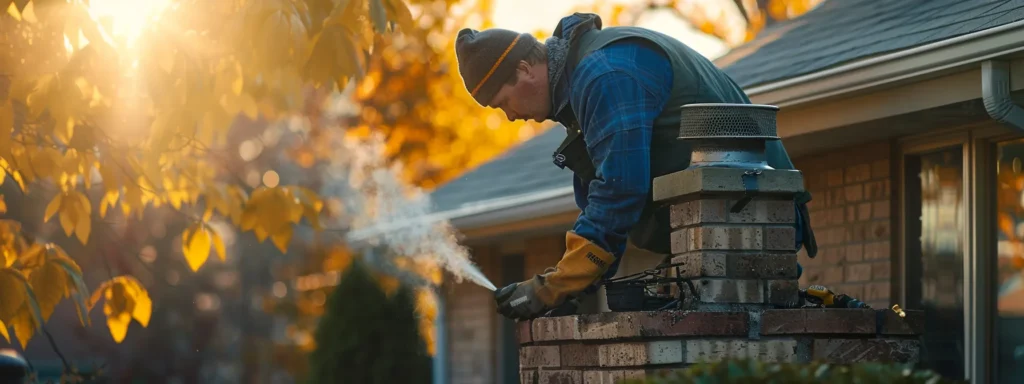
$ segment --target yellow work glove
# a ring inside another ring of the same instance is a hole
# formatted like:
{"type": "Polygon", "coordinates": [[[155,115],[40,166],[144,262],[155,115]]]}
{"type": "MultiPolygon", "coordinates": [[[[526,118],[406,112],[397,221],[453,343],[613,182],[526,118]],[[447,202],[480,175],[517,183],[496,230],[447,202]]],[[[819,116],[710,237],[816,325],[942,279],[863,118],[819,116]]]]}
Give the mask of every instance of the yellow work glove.
{"type": "Polygon", "coordinates": [[[534,318],[561,305],[566,299],[581,292],[599,280],[615,259],[614,256],[595,244],[571,231],[566,234],[566,251],[563,257],[555,267],[529,280],[504,287],[495,291],[495,298],[499,313],[509,318],[518,320],[534,318]]]}

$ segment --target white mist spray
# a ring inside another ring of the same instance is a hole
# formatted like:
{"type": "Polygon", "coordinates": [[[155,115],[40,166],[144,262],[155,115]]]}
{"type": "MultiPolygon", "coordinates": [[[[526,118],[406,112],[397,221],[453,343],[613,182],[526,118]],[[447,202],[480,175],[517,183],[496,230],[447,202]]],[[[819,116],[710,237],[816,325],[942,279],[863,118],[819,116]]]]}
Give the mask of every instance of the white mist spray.
{"type": "MultiPolygon", "coordinates": [[[[346,238],[351,246],[358,249],[383,249],[388,253],[413,258],[429,258],[456,277],[457,281],[465,279],[492,291],[497,289],[471,261],[468,250],[460,245],[455,230],[447,219],[432,213],[429,196],[418,188],[408,185],[401,180],[401,168],[397,165],[388,166],[384,153],[384,140],[379,135],[367,141],[358,141],[345,137],[342,130],[338,129],[329,135],[330,145],[338,151],[338,156],[332,156],[321,193],[325,196],[340,197],[345,205],[344,222],[332,223],[331,227],[341,226],[349,232],[346,238]]],[[[337,113],[345,108],[345,100],[337,100],[328,107],[328,114],[337,113]]]]}

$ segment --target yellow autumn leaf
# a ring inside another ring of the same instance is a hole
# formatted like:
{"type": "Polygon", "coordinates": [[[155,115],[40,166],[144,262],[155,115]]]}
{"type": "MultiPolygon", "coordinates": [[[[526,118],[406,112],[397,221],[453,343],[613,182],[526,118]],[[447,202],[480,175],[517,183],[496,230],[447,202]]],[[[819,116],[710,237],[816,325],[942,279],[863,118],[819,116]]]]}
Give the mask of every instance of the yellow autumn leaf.
{"type": "Polygon", "coordinates": [[[0,320],[12,321],[26,299],[25,287],[23,283],[10,274],[6,273],[0,273],[0,301],[0,320]]]}
{"type": "Polygon", "coordinates": [[[209,256],[211,244],[211,240],[208,231],[202,226],[197,224],[192,226],[183,233],[182,237],[183,245],[182,249],[187,262],[189,266],[193,271],[197,271],[207,260],[209,256]]]}
{"type": "Polygon", "coordinates": [[[6,213],[8,208],[7,207],[5,199],[3,194],[0,194],[0,213],[6,213]]]}
{"type": "Polygon", "coordinates": [[[221,237],[217,232],[211,231],[210,236],[212,243],[217,254],[219,258],[222,262],[226,260],[226,250],[225,245],[221,237]]]}
{"type": "Polygon", "coordinates": [[[121,312],[107,316],[107,322],[108,328],[115,342],[120,343],[125,339],[131,319],[131,315],[126,312],[121,312]]]}
{"type": "Polygon", "coordinates": [[[107,319],[107,324],[112,336],[116,342],[121,343],[124,339],[131,321],[133,318],[144,327],[148,327],[152,312],[152,301],[147,291],[138,280],[129,275],[121,275],[105,282],[92,293],[87,303],[87,310],[91,311],[100,300],[104,301],[103,311],[107,319]]]}
{"type": "Polygon", "coordinates": [[[75,261],[69,257],[63,249],[53,243],[46,246],[46,262],[48,266],[55,266],[59,268],[62,273],[60,278],[64,283],[64,296],[72,299],[76,309],[80,321],[83,326],[89,326],[91,322],[88,316],[89,309],[86,303],[86,295],[89,295],[89,291],[83,279],[81,269],[75,261]]]}
{"type": "Polygon", "coordinates": [[[252,229],[254,234],[259,242],[264,242],[269,235],[269,233],[261,226],[253,228],[252,229]]]}
{"type": "Polygon", "coordinates": [[[58,215],[61,226],[67,236],[71,236],[74,231],[76,224],[79,220],[79,217],[85,213],[81,207],[79,199],[72,193],[67,193],[62,196],[58,215]]]}
{"type": "Polygon", "coordinates": [[[78,218],[77,226],[76,224],[75,229],[75,234],[76,236],[82,244],[86,244],[90,235],[91,231],[91,216],[82,212],[78,218]]]}
{"type": "Polygon", "coordinates": [[[10,344],[10,336],[8,331],[8,327],[1,319],[0,321],[0,335],[2,335],[8,344],[9,342],[10,344]]]}
{"type": "Polygon", "coordinates": [[[135,305],[132,312],[132,316],[138,323],[144,327],[148,327],[148,326],[152,312],[152,302],[146,290],[139,288],[136,292],[134,297],[135,301],[135,305]]]}
{"type": "Polygon", "coordinates": [[[48,222],[51,217],[59,211],[63,198],[62,194],[57,194],[51,200],[46,207],[44,217],[44,222],[48,222]]]}
{"type": "Polygon", "coordinates": [[[38,301],[42,317],[42,321],[47,321],[57,305],[58,305],[65,295],[67,280],[65,270],[55,263],[45,263],[40,267],[35,269],[28,275],[30,283],[38,301]]]}
{"type": "Polygon", "coordinates": [[[284,227],[275,234],[271,235],[271,239],[273,243],[282,253],[286,253],[293,231],[293,227],[289,226],[284,227]]]}
{"type": "Polygon", "coordinates": [[[27,344],[34,336],[38,325],[33,317],[27,309],[18,312],[14,318],[10,320],[11,325],[17,338],[23,350],[27,348],[27,344]]]}

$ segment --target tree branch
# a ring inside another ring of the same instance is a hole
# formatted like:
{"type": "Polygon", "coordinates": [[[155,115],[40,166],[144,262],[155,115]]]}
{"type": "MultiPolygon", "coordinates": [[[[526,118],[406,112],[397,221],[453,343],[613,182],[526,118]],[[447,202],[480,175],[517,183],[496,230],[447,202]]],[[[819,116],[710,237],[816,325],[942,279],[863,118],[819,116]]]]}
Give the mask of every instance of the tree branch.
{"type": "Polygon", "coordinates": [[[71,371],[70,365],[63,354],[45,325],[41,324],[41,328],[46,336],[51,347],[55,352],[58,356],[62,362],[66,373],[71,371]]]}

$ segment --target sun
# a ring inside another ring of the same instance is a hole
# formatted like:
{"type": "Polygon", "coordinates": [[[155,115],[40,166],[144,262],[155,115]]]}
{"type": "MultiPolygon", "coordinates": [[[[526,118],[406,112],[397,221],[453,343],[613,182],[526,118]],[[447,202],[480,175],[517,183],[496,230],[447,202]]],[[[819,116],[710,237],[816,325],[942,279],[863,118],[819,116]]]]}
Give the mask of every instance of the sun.
{"type": "Polygon", "coordinates": [[[125,39],[128,46],[132,46],[148,25],[157,19],[166,8],[171,5],[171,0],[90,0],[89,5],[89,13],[95,18],[100,19],[109,18],[111,22],[111,30],[106,31],[114,37],[125,39]]]}

